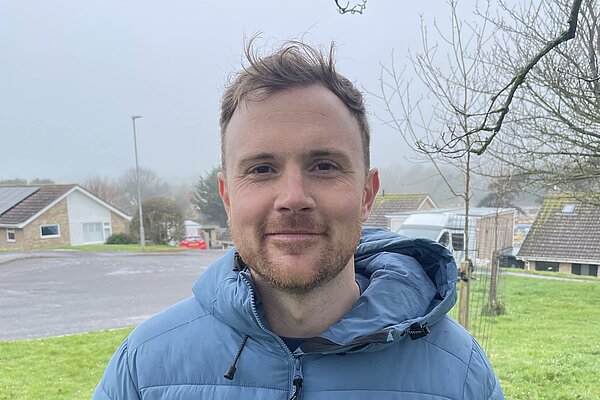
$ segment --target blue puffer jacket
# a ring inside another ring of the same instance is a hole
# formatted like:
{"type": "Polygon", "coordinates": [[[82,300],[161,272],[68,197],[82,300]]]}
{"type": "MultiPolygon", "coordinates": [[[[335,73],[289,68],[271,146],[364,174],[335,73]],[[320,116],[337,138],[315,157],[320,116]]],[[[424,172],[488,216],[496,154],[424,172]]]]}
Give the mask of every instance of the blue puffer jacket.
{"type": "Polygon", "coordinates": [[[260,302],[254,291],[249,271],[234,271],[236,263],[234,251],[228,253],[207,269],[193,286],[194,296],[175,305],[138,326],[117,350],[94,394],[95,400],[108,399],[257,399],[273,400],[402,399],[407,400],[442,399],[503,399],[500,386],[485,355],[474,339],[446,314],[456,301],[456,266],[450,253],[441,245],[424,239],[411,240],[380,230],[365,228],[355,256],[356,273],[366,277],[371,281],[353,308],[338,322],[317,338],[308,339],[292,354],[280,338],[268,329],[260,302]],[[237,358],[236,370],[232,380],[223,377],[237,358]]]}

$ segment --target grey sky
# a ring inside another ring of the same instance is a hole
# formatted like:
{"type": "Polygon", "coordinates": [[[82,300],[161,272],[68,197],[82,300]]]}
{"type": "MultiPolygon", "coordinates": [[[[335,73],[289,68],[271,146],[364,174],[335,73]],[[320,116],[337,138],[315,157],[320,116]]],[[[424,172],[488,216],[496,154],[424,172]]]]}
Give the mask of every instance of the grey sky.
{"type": "MultiPolygon", "coordinates": [[[[131,114],[143,115],[137,122],[140,164],[171,180],[193,180],[219,162],[218,105],[227,74],[239,68],[244,37],[260,31],[267,44],[274,44],[280,39],[304,37],[310,43],[327,44],[333,39],[339,44],[338,57],[340,71],[370,91],[378,92],[380,62],[389,62],[393,48],[398,61],[404,62],[408,47],[417,48],[420,38],[420,14],[447,20],[448,9],[442,1],[402,2],[387,0],[370,0],[364,15],[339,15],[332,0],[308,0],[293,2],[276,0],[236,1],[132,1],[100,0],[6,1],[0,2],[0,179],[46,177],[62,182],[81,181],[92,175],[117,176],[134,164],[131,114]]],[[[389,166],[404,156],[405,151],[398,133],[384,127],[372,116],[373,136],[372,160],[375,166],[389,166]]],[[[369,97],[370,113],[378,109],[369,97]]]]}

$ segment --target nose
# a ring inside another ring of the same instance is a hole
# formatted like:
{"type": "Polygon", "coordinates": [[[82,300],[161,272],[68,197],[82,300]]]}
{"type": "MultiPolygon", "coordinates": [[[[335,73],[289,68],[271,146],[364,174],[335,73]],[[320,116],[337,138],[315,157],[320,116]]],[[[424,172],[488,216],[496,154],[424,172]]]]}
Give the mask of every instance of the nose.
{"type": "Polygon", "coordinates": [[[315,208],[315,203],[309,189],[309,184],[306,177],[304,177],[301,170],[296,169],[286,170],[284,174],[280,178],[278,184],[275,189],[277,191],[274,206],[277,212],[292,213],[309,212],[315,208]]]}

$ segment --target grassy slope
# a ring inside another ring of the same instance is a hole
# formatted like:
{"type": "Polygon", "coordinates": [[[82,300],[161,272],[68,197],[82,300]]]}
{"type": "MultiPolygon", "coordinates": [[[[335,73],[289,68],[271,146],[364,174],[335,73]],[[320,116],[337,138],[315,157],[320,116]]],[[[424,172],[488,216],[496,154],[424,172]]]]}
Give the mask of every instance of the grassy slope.
{"type": "Polygon", "coordinates": [[[13,342],[0,342],[0,400],[51,399],[90,399],[95,388],[110,357],[131,329],[97,332],[56,338],[13,342]]]}
{"type": "MultiPolygon", "coordinates": [[[[554,281],[508,276],[504,281],[506,294],[507,314],[497,317],[493,329],[493,341],[489,355],[502,384],[506,397],[513,400],[562,399],[577,400],[600,399],[600,386],[596,385],[600,362],[600,283],[554,281]]],[[[17,399],[89,399],[110,357],[129,330],[119,330],[40,340],[0,343],[0,400],[17,399]]]]}
{"type": "Polygon", "coordinates": [[[506,277],[507,313],[496,318],[493,330],[492,361],[508,399],[538,399],[567,400],[600,399],[600,388],[597,384],[598,374],[600,370],[600,284],[588,282],[567,282],[514,277],[506,277]]]}

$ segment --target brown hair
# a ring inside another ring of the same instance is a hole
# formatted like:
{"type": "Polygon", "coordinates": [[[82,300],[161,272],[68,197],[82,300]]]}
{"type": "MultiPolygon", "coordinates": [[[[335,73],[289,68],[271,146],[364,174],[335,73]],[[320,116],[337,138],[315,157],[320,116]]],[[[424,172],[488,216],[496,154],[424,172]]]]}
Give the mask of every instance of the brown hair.
{"type": "Polygon", "coordinates": [[[254,39],[250,39],[245,48],[245,55],[248,65],[243,67],[242,71],[236,74],[227,86],[221,100],[220,124],[221,134],[221,159],[223,171],[225,167],[225,149],[224,142],[226,129],[237,107],[251,96],[253,100],[261,101],[273,94],[293,88],[321,85],[330,90],[343,102],[357,121],[360,128],[365,166],[365,171],[369,171],[370,165],[369,147],[370,143],[370,132],[363,97],[361,93],[350,80],[335,71],[334,58],[335,45],[332,43],[327,54],[304,43],[297,41],[287,41],[276,51],[272,54],[262,57],[258,55],[253,46],[254,39]]]}

